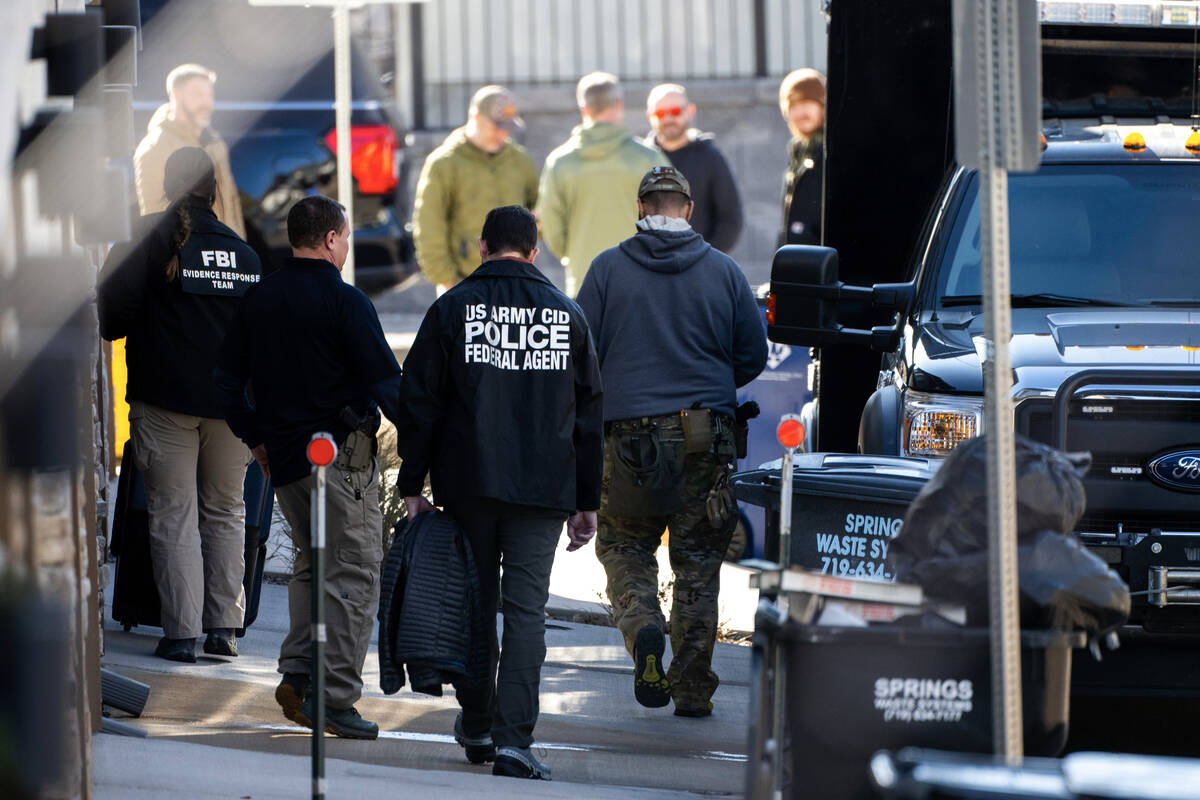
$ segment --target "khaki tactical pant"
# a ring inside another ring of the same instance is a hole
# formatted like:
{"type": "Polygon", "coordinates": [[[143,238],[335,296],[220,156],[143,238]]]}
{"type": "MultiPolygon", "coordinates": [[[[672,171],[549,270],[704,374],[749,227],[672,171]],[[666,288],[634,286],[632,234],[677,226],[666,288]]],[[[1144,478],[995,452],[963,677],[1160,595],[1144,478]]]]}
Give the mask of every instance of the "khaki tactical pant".
{"type": "MultiPolygon", "coordinates": [[[[324,606],[327,643],[325,654],[325,702],[334,709],[348,709],[362,696],[362,672],[378,607],[382,545],[382,520],[378,496],[378,470],[373,459],[370,468],[350,473],[338,461],[327,468],[326,513],[325,588],[324,606]]],[[[311,669],[312,580],[311,563],[311,493],[315,485],[315,475],[276,488],[276,497],[289,523],[297,552],[289,588],[290,630],[281,647],[278,672],[308,674],[311,669]]]]}
{"type": "Polygon", "coordinates": [[[734,443],[728,431],[715,437],[712,450],[684,455],[683,506],[676,512],[660,516],[618,517],[608,513],[609,489],[619,434],[655,424],[664,458],[684,453],[685,443],[678,414],[638,421],[622,421],[613,424],[605,442],[603,488],[595,552],[606,570],[608,598],[630,654],[638,631],[648,624],[667,630],[658,597],[658,565],[656,554],[664,529],[669,529],[669,555],[674,581],[669,630],[672,656],[667,676],[673,700],[680,707],[704,706],[720,684],[711,664],[717,629],[720,568],[732,536],[732,524],[717,530],[707,518],[705,503],[710,488],[727,465],[735,461],[734,443]]]}
{"type": "Polygon", "coordinates": [[[246,467],[251,457],[248,448],[231,432],[225,421],[175,413],[140,402],[131,403],[130,418],[135,463],[144,476],[150,524],[151,557],[161,602],[161,621],[166,637],[178,639],[199,637],[202,631],[214,628],[240,628],[244,622],[245,600],[243,584],[245,536],[243,490],[246,467]]]}

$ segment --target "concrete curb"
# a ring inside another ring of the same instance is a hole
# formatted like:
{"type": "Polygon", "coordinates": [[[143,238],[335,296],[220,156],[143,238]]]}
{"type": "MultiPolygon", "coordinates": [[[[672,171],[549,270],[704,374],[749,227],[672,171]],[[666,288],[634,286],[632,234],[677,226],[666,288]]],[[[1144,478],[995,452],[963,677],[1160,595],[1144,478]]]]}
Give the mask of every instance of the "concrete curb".
{"type": "Polygon", "coordinates": [[[616,624],[609,612],[602,609],[592,610],[562,606],[547,606],[546,615],[548,619],[583,624],[615,628],[616,624]]]}

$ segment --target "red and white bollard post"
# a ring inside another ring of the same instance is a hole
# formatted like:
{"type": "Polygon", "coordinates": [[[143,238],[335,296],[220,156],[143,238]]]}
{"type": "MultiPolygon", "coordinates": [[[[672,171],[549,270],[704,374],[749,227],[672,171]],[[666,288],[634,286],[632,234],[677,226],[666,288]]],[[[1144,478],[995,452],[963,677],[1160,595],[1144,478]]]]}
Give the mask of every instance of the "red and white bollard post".
{"type": "Polygon", "coordinates": [[[312,800],[325,800],[324,749],[325,709],[324,696],[324,656],[326,637],[324,617],[324,596],[325,586],[324,571],[326,530],[325,526],[326,492],[326,468],[336,459],[337,447],[331,434],[321,432],[314,434],[307,447],[307,455],[316,476],[311,498],[311,568],[312,572],[311,605],[312,626],[311,685],[313,735],[312,742],[312,800]]]}
{"type": "Polygon", "coordinates": [[[776,432],[778,441],[785,448],[781,468],[781,487],[779,528],[780,534],[780,551],[778,561],[781,569],[786,570],[790,564],[790,541],[792,522],[792,504],[793,460],[796,448],[802,444],[806,435],[806,431],[798,415],[788,414],[782,416],[776,432]]]}
{"type": "MultiPolygon", "coordinates": [[[[778,563],[781,571],[780,584],[782,590],[783,574],[790,565],[791,548],[793,463],[796,448],[802,444],[807,433],[798,415],[788,414],[782,416],[776,431],[777,439],[784,449],[781,467],[781,484],[778,563]]],[[[785,715],[786,711],[785,694],[786,688],[783,646],[777,642],[774,652],[774,788],[773,797],[780,798],[782,794],[785,753],[785,715]]],[[[786,595],[780,591],[780,602],[786,604],[786,595]]]]}

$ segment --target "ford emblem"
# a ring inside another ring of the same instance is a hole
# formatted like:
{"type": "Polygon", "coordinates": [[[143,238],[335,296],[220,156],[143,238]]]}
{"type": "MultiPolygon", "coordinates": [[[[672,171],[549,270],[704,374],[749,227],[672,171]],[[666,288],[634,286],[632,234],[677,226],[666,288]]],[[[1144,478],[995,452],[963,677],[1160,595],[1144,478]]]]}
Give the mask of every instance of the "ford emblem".
{"type": "Polygon", "coordinates": [[[1171,452],[1159,456],[1150,461],[1147,467],[1149,473],[1154,481],[1169,488],[1193,492],[1200,492],[1200,449],[1190,449],[1171,452]]]}

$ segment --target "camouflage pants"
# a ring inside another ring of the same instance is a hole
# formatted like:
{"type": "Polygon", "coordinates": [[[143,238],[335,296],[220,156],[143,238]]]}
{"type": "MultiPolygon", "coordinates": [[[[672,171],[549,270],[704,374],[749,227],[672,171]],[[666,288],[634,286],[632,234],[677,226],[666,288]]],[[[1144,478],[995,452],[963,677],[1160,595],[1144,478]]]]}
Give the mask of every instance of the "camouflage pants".
{"type": "Polygon", "coordinates": [[[674,579],[669,631],[673,657],[667,675],[676,706],[702,706],[710,699],[720,682],[710,667],[718,623],[718,599],[720,568],[732,535],[733,523],[717,529],[708,520],[705,505],[707,494],[722,471],[735,461],[734,443],[728,431],[714,436],[714,445],[710,451],[684,455],[684,438],[678,415],[614,422],[605,443],[603,490],[596,543],[596,554],[606,570],[608,598],[630,654],[638,631],[648,624],[667,630],[658,595],[658,564],[656,555],[664,529],[669,529],[669,556],[674,579]],[[678,511],[660,516],[614,516],[608,513],[610,487],[617,436],[651,424],[656,426],[664,457],[683,457],[682,507],[678,511]]]}

